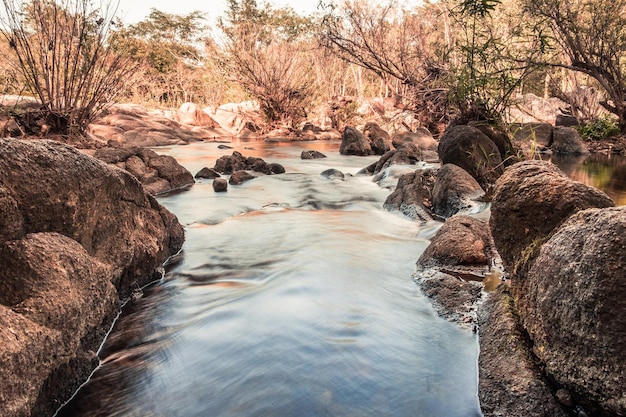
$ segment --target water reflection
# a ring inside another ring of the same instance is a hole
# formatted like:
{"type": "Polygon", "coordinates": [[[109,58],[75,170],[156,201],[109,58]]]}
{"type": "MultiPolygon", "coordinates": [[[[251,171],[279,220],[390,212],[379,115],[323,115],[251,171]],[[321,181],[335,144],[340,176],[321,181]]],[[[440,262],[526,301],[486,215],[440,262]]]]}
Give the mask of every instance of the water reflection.
{"type": "Polygon", "coordinates": [[[571,178],[584,183],[590,185],[603,191],[613,199],[617,205],[626,205],[626,157],[614,155],[593,154],[584,156],[560,155],[553,155],[550,160],[571,178]]]}

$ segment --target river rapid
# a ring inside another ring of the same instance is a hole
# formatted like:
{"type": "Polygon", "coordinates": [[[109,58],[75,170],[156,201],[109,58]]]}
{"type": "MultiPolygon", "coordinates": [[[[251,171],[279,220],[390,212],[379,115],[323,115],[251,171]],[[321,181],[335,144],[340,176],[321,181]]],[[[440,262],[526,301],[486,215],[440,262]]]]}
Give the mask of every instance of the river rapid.
{"type": "Polygon", "coordinates": [[[286,174],[259,177],[222,193],[213,192],[211,180],[200,180],[191,189],[160,197],[159,202],[175,213],[187,230],[183,252],[167,267],[163,280],[144,290],[143,297],[129,303],[100,351],[102,364],[58,416],[224,417],[262,416],[285,417],[328,416],[383,417],[427,416],[432,417],[472,417],[481,415],[477,394],[477,335],[440,319],[412,279],[416,262],[441,224],[415,222],[382,208],[400,173],[413,170],[417,167],[395,167],[379,185],[369,176],[356,176],[358,171],[379,158],[338,155],[338,143],[318,142],[288,143],[244,142],[232,144],[233,149],[218,149],[218,143],[205,143],[157,149],[158,153],[172,155],[193,173],[238,149],[245,156],[255,156],[284,165],[286,174]],[[329,158],[301,161],[300,152],[314,149],[325,153],[329,158]],[[346,173],[345,180],[325,178],[319,174],[330,167],[346,173]]]}

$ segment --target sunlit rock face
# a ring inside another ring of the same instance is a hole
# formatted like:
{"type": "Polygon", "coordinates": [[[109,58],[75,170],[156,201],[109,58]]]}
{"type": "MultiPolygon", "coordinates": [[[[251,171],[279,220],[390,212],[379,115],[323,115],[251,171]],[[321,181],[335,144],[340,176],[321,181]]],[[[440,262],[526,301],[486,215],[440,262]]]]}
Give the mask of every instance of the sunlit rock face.
{"type": "Polygon", "coordinates": [[[0,139],[0,206],[3,210],[0,227],[0,330],[3,342],[0,346],[0,378],[3,382],[0,391],[0,414],[4,416],[50,415],[87,377],[97,364],[95,353],[123,298],[151,280],[166,258],[181,249],[185,234],[176,217],[156,202],[129,172],[112,167],[58,142],[8,140],[0,139]]]}
{"type": "MultiPolygon", "coordinates": [[[[590,186],[571,180],[554,165],[544,161],[524,161],[512,166],[500,177],[495,186],[491,210],[490,225],[495,242],[505,266],[509,272],[520,272],[517,278],[522,278],[524,268],[535,252],[559,224],[578,211],[589,208],[611,207],[615,204],[606,194],[590,186]]],[[[512,284],[515,291],[523,282],[519,279],[512,284]]]]}

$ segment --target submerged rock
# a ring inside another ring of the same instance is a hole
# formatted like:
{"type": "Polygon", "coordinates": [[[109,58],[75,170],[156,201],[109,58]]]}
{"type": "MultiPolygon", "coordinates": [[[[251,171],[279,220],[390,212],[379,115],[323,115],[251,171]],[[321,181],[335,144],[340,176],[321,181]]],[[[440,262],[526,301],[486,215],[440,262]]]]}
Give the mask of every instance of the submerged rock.
{"type": "Polygon", "coordinates": [[[326,158],[326,155],[318,151],[314,150],[309,150],[307,151],[302,151],[301,155],[301,159],[304,160],[326,158]]]}
{"type": "Polygon", "coordinates": [[[320,175],[325,178],[330,179],[339,179],[344,180],[345,176],[342,172],[336,169],[330,169],[323,171],[320,175]]]}
{"type": "Polygon", "coordinates": [[[134,289],[154,279],[165,259],[181,249],[185,233],[175,217],[146,192],[134,176],[81,153],[70,147],[54,141],[25,141],[0,139],[0,203],[4,211],[0,223],[0,269],[5,274],[0,282],[0,330],[3,342],[0,346],[0,414],[8,417],[34,415],[49,416],[89,375],[98,363],[95,353],[116,313],[120,302],[134,289]]]}

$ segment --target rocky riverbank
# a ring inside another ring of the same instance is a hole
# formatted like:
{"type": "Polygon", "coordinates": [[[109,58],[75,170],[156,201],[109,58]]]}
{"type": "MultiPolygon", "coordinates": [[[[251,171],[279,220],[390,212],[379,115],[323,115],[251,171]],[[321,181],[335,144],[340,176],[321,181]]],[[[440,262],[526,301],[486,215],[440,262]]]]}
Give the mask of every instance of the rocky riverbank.
{"type": "Polygon", "coordinates": [[[0,138],[0,267],[2,274],[0,285],[0,331],[3,342],[0,346],[0,414],[7,417],[49,416],[72,394],[98,364],[96,353],[102,340],[125,299],[145,284],[159,278],[163,262],[182,247],[184,232],[176,217],[145,192],[138,180],[127,172],[85,155],[66,145],[52,141],[26,141],[0,138]]]}
{"type": "MultiPolygon", "coordinates": [[[[440,140],[438,151],[442,169],[419,168],[402,176],[385,204],[386,209],[399,211],[417,221],[443,220],[443,225],[417,263],[415,279],[441,316],[479,332],[481,351],[479,361],[479,395],[484,416],[626,416],[626,393],[621,382],[626,378],[626,333],[626,305],[623,300],[626,283],[623,272],[626,262],[626,208],[617,206],[604,192],[570,179],[552,163],[535,160],[518,161],[516,149],[499,146],[498,133],[479,125],[449,127],[440,140]],[[483,291],[481,283],[498,264],[505,280],[494,291],[483,291]],[[486,198],[492,203],[488,222],[464,215],[486,198]],[[485,188],[491,195],[485,198],[485,188]]],[[[576,154],[587,152],[572,129],[562,128],[550,144],[555,152],[576,154]]],[[[347,138],[354,144],[356,135],[351,131],[347,138]]],[[[420,148],[414,154],[419,162],[420,148]]],[[[374,174],[370,168],[363,172],[374,174]]]]}

